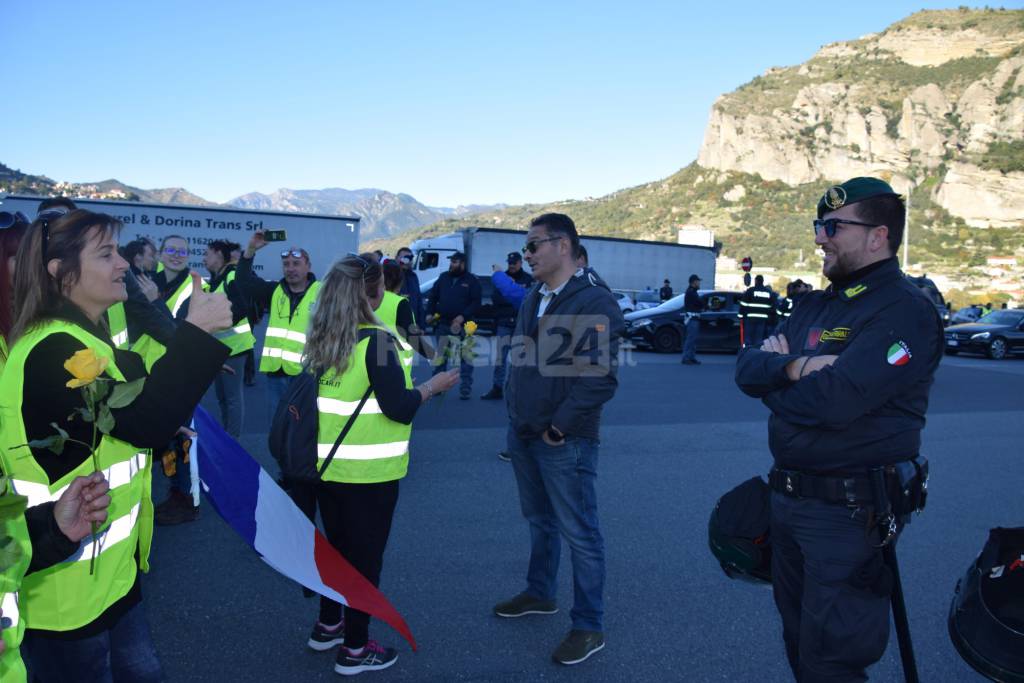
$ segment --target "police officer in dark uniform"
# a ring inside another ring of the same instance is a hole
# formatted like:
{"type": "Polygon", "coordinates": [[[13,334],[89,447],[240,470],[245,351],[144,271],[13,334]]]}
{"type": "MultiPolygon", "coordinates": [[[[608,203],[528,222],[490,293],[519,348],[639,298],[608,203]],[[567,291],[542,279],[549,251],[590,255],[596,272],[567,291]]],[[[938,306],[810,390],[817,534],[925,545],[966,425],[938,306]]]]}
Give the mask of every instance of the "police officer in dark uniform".
{"type": "Polygon", "coordinates": [[[828,190],[818,203],[814,243],[824,251],[823,275],[832,283],[826,290],[809,293],[778,333],[758,348],[743,349],[737,363],[736,382],[746,394],[761,399],[770,410],[769,443],[775,463],[768,482],[772,489],[771,522],[773,587],[790,664],[798,681],[866,681],[865,668],[880,659],[889,641],[889,597],[893,588],[892,574],[877,546],[885,539],[895,542],[892,533],[875,529],[880,496],[870,484],[882,465],[887,488],[892,477],[916,468],[930,389],[943,349],[943,327],[933,305],[901,272],[896,257],[903,236],[905,211],[903,200],[887,183],[874,178],[855,178],[828,190]]]}
{"type": "Polygon", "coordinates": [[[758,274],[755,278],[755,285],[747,289],[742,296],[739,303],[741,317],[744,327],[744,346],[751,347],[760,346],[767,334],[774,326],[775,314],[775,296],[771,289],[764,285],[764,277],[758,274]]]}

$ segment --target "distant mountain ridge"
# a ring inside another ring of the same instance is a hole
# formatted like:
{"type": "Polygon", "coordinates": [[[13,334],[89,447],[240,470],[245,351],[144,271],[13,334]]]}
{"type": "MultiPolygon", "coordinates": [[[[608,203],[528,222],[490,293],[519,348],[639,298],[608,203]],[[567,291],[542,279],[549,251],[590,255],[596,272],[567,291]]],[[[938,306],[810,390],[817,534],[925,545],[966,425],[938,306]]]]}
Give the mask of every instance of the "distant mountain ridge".
{"type": "MultiPolygon", "coordinates": [[[[410,195],[373,188],[350,190],[342,188],[327,188],[319,190],[295,190],[284,188],[270,194],[254,192],[234,198],[224,205],[243,209],[304,212],[320,214],[358,216],[361,220],[361,234],[365,239],[384,238],[444,219],[490,210],[499,210],[507,205],[474,205],[451,208],[426,206],[410,195]]],[[[143,189],[113,179],[91,183],[58,182],[47,177],[27,174],[0,164],[0,193],[48,195],[63,195],[71,197],[156,203],[221,206],[181,188],[143,189]]]]}

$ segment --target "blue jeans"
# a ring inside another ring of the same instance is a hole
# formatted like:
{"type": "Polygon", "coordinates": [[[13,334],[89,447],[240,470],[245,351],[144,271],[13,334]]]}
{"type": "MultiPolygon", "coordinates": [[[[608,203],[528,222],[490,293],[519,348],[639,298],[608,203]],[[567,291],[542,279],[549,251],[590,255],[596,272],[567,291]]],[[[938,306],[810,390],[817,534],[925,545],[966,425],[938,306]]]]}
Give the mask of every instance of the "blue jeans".
{"type": "Polygon", "coordinates": [[[696,360],[695,356],[700,329],[700,321],[695,317],[689,320],[684,327],[686,332],[683,346],[682,359],[684,361],[696,360]]]}
{"type": "Polygon", "coordinates": [[[79,683],[156,683],[164,679],[142,605],[137,604],[122,616],[111,629],[94,636],[77,640],[62,640],[47,638],[27,631],[22,650],[30,670],[30,680],[46,683],[59,683],[65,681],[75,681],[79,683]]]}
{"type": "Polygon", "coordinates": [[[239,436],[243,425],[244,411],[244,396],[243,391],[244,370],[246,354],[242,353],[227,358],[225,364],[233,370],[234,374],[222,370],[216,377],[211,388],[207,390],[202,400],[204,406],[211,415],[219,415],[221,424],[226,432],[237,440],[239,436]],[[212,409],[215,404],[217,409],[212,409]]]}
{"type": "Polygon", "coordinates": [[[496,328],[495,341],[495,350],[493,386],[500,389],[504,388],[510,348],[510,343],[511,337],[514,331],[514,327],[502,324],[498,324],[496,328]]]}
{"type": "Polygon", "coordinates": [[[268,424],[272,421],[279,403],[282,397],[286,391],[293,377],[289,375],[278,375],[266,374],[267,390],[267,399],[269,411],[268,424]]]}
{"type": "Polygon", "coordinates": [[[604,543],[599,527],[595,486],[599,444],[596,440],[568,437],[563,445],[551,447],[541,439],[523,440],[510,427],[508,435],[508,449],[518,485],[522,513],[529,523],[531,538],[531,551],[527,579],[527,593],[539,599],[551,600],[555,598],[562,535],[569,544],[573,569],[574,603],[571,613],[573,629],[603,631],[603,589],[605,577],[604,543]]]}

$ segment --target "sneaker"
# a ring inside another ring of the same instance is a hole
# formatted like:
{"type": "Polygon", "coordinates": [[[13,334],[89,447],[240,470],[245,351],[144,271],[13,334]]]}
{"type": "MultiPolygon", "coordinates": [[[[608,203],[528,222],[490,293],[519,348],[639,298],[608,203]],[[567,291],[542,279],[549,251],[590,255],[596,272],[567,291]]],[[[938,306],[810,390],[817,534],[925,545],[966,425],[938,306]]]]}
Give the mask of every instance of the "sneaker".
{"type": "Polygon", "coordinates": [[[313,629],[307,643],[310,648],[318,652],[327,651],[335,646],[344,644],[344,621],[340,622],[336,626],[329,628],[318,621],[314,624],[313,629]]]}
{"type": "Polygon", "coordinates": [[[503,398],[503,391],[501,387],[494,386],[487,393],[483,394],[480,398],[484,400],[497,400],[503,398]]]}
{"type": "Polygon", "coordinates": [[[552,655],[553,661],[565,665],[574,665],[584,661],[597,652],[604,648],[605,642],[601,632],[572,629],[552,655]]]}
{"type": "Polygon", "coordinates": [[[558,609],[555,602],[551,600],[542,600],[534,597],[524,592],[504,602],[498,604],[493,608],[496,616],[508,618],[514,618],[532,614],[548,615],[557,613],[558,609]]]}
{"type": "Polygon", "coordinates": [[[510,462],[511,458],[510,454],[504,451],[498,451],[498,458],[503,461],[510,462]]]}
{"type": "Polygon", "coordinates": [[[393,648],[385,648],[374,640],[369,640],[360,654],[355,654],[352,649],[342,646],[339,651],[335,666],[335,672],[344,675],[355,675],[367,671],[372,671],[385,669],[397,662],[397,651],[393,648]]]}

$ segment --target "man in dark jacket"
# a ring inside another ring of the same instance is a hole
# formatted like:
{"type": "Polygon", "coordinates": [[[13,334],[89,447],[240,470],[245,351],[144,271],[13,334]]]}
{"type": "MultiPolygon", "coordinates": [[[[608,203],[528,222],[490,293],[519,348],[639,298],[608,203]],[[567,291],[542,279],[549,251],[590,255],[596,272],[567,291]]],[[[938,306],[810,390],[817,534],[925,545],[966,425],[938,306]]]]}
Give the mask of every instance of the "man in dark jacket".
{"type": "Polygon", "coordinates": [[[827,290],[809,293],[774,337],[769,337],[760,348],[742,349],[736,367],[736,383],[747,394],[760,399],[771,411],[768,442],[775,462],[770,478],[771,502],[772,576],[776,604],[782,618],[786,652],[796,679],[803,681],[867,681],[865,668],[880,659],[888,643],[891,576],[877,544],[895,540],[896,525],[879,528],[887,519],[885,501],[876,500],[869,471],[882,466],[893,487],[891,472],[915,472],[933,376],[943,353],[943,326],[931,301],[901,274],[896,257],[903,236],[905,211],[903,200],[886,182],[872,178],[856,178],[829,189],[819,202],[814,241],[824,252],[823,274],[832,282],[827,290]]]}
{"type": "MultiPolygon", "coordinates": [[[[445,360],[434,367],[433,375],[447,370],[448,364],[455,362],[449,355],[448,335],[464,339],[464,324],[472,319],[480,305],[481,299],[481,287],[476,277],[466,271],[466,256],[461,252],[456,252],[449,257],[450,262],[449,271],[440,275],[435,282],[431,291],[428,309],[428,318],[437,316],[435,327],[438,338],[437,348],[439,353],[444,355],[445,360]]],[[[460,399],[468,400],[471,394],[473,365],[463,356],[459,359],[461,371],[460,399]]]]}
{"type": "Polygon", "coordinates": [[[673,298],[674,294],[672,287],[671,288],[670,280],[666,278],[664,281],[662,288],[660,288],[659,293],[659,299],[663,302],[673,298]]]}
{"type": "Polygon", "coordinates": [[[689,279],[684,298],[684,315],[685,335],[681,363],[685,365],[699,365],[700,361],[695,357],[700,330],[700,314],[704,308],[704,304],[699,294],[701,279],[697,274],[692,274],[689,279]]]}
{"type": "MultiPolygon", "coordinates": [[[[511,337],[513,332],[519,308],[503,294],[496,280],[492,300],[496,322],[495,344],[496,354],[492,388],[480,398],[487,400],[502,399],[511,337]]],[[[505,274],[512,284],[520,288],[527,289],[534,283],[533,277],[522,268],[522,255],[517,252],[510,252],[507,257],[507,268],[505,274]]]]}
{"type": "Polygon", "coordinates": [[[412,310],[414,321],[421,328],[425,326],[422,298],[420,281],[412,267],[413,259],[413,252],[407,247],[401,247],[396,254],[396,258],[402,270],[403,281],[400,294],[408,299],[412,310]]]}
{"type": "Polygon", "coordinates": [[[764,284],[764,277],[758,274],[755,278],[755,284],[744,292],[739,303],[740,309],[740,315],[744,333],[744,346],[751,347],[759,347],[769,331],[774,327],[776,302],[774,292],[764,284]]]}
{"type": "Polygon", "coordinates": [[[531,289],[522,303],[513,338],[509,378],[505,392],[510,419],[507,448],[515,472],[522,511],[531,529],[531,555],[525,591],[493,607],[496,615],[503,617],[556,613],[555,599],[561,534],[571,546],[575,602],[571,612],[572,629],[553,654],[555,661],[566,665],[579,663],[604,647],[603,624],[604,546],[598,523],[595,486],[601,408],[615,394],[618,345],[625,323],[612,293],[596,276],[576,267],[579,239],[573,220],[562,214],[546,214],[533,219],[527,236],[526,259],[540,285],[531,289]]]}

